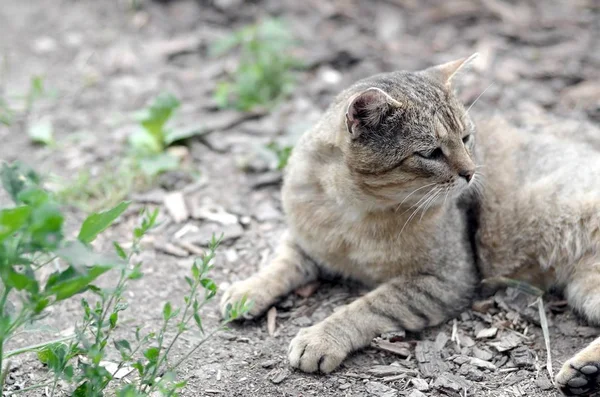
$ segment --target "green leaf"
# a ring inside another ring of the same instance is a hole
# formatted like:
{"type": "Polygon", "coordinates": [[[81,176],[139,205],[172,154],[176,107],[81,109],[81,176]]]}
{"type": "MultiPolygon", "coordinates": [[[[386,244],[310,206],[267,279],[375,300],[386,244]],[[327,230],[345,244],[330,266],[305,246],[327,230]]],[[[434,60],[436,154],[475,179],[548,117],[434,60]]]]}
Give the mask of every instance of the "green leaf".
{"type": "Polygon", "coordinates": [[[74,375],[74,370],[73,366],[69,365],[70,366],[66,366],[63,370],[63,376],[67,381],[71,381],[74,375]]]}
{"type": "Polygon", "coordinates": [[[127,255],[125,251],[117,242],[113,242],[113,245],[117,254],[121,259],[126,260],[127,260],[127,255]]]}
{"type": "Polygon", "coordinates": [[[179,100],[171,94],[167,93],[163,93],[156,97],[152,105],[138,113],[137,118],[143,127],[154,139],[162,147],[165,141],[165,137],[164,126],[174,112],[180,105],[179,100]]]}
{"type": "Polygon", "coordinates": [[[0,210],[0,242],[7,237],[11,235],[23,227],[26,223],[29,217],[31,212],[31,208],[26,206],[22,206],[15,208],[0,210]]]}
{"type": "Polygon", "coordinates": [[[85,291],[94,280],[112,268],[109,266],[93,266],[83,272],[77,271],[73,266],[69,266],[67,269],[61,272],[56,272],[51,274],[45,286],[45,294],[54,295],[57,301],[66,299],[74,295],[85,291]]]}
{"type": "Polygon", "coordinates": [[[50,302],[49,300],[45,298],[42,298],[37,301],[33,310],[35,314],[39,314],[40,313],[48,306],[50,302]]]}
{"type": "Polygon", "coordinates": [[[44,91],[43,77],[39,76],[34,76],[31,78],[30,85],[28,95],[31,99],[29,100],[34,100],[39,98],[43,95],[45,90],[44,91]]]}
{"type": "Polygon", "coordinates": [[[216,295],[217,291],[217,285],[211,279],[207,278],[201,280],[201,284],[206,290],[206,299],[210,299],[214,297],[216,295]]]}
{"type": "Polygon", "coordinates": [[[35,277],[36,276],[30,277],[22,273],[16,271],[11,267],[2,270],[1,275],[2,280],[7,287],[14,288],[18,290],[26,290],[31,293],[34,294],[39,291],[39,287],[35,277]]]}
{"type": "Polygon", "coordinates": [[[175,170],[179,168],[179,159],[175,157],[168,153],[162,153],[152,156],[144,157],[139,159],[140,168],[146,175],[151,176],[155,176],[167,171],[175,170]]]}
{"type": "Polygon", "coordinates": [[[111,314],[109,318],[109,324],[111,329],[113,329],[116,327],[118,319],[118,314],[119,313],[115,312],[111,314]]]}
{"type": "Polygon", "coordinates": [[[201,319],[199,315],[200,314],[196,312],[193,316],[196,323],[201,333],[204,333],[204,329],[203,328],[201,319]]]}
{"type": "Polygon", "coordinates": [[[114,341],[114,344],[118,351],[124,349],[130,352],[132,351],[132,349],[130,343],[126,340],[123,339],[121,340],[114,341]]]}
{"type": "Polygon", "coordinates": [[[133,384],[128,384],[122,388],[117,391],[116,396],[119,397],[146,397],[149,396],[145,393],[139,392],[133,384]]]}
{"type": "Polygon", "coordinates": [[[24,164],[18,161],[10,164],[3,164],[0,170],[0,177],[3,186],[6,191],[11,197],[15,203],[19,203],[18,198],[19,193],[26,188],[34,186],[39,186],[40,182],[40,178],[31,168],[24,164]]]}
{"type": "Polygon", "coordinates": [[[30,125],[28,129],[28,134],[31,140],[36,143],[47,145],[51,145],[54,143],[53,132],[53,125],[50,119],[44,119],[30,125]]]}
{"type": "Polygon", "coordinates": [[[143,274],[141,270],[141,262],[140,264],[136,264],[130,273],[129,272],[128,279],[131,280],[135,280],[139,279],[143,277],[143,274]]]}
{"type": "Polygon", "coordinates": [[[38,247],[50,250],[56,248],[62,240],[63,236],[62,229],[64,218],[58,205],[50,201],[46,201],[33,209],[30,219],[29,232],[31,236],[32,243],[38,247]]]}
{"type": "Polygon", "coordinates": [[[109,210],[98,213],[94,213],[87,217],[82,226],[78,236],[79,240],[85,243],[90,243],[102,232],[108,228],[129,206],[130,202],[122,202],[110,210],[109,210]]]}
{"type": "Polygon", "coordinates": [[[146,156],[160,153],[164,150],[164,146],[162,141],[157,140],[147,131],[143,129],[139,129],[131,134],[128,139],[130,145],[134,152],[137,154],[146,156]]]}
{"type": "Polygon", "coordinates": [[[159,355],[159,349],[156,347],[150,347],[143,352],[144,356],[151,363],[156,363],[158,359],[159,355]]]}
{"type": "Polygon", "coordinates": [[[170,302],[166,302],[163,308],[163,318],[165,322],[169,320],[170,320],[172,312],[172,307],[170,302]]]}

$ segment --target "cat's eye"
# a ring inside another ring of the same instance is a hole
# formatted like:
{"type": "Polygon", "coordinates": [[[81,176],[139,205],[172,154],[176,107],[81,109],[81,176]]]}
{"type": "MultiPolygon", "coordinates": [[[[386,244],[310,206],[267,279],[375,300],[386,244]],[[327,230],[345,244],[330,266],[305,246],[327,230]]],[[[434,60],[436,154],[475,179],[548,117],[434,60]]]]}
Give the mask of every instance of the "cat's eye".
{"type": "Polygon", "coordinates": [[[438,159],[442,157],[443,157],[443,153],[442,149],[438,147],[432,151],[428,152],[415,152],[417,153],[414,153],[420,157],[428,159],[438,159]]]}
{"type": "Polygon", "coordinates": [[[462,140],[463,144],[467,144],[471,140],[472,136],[473,135],[469,134],[462,138],[462,140]]]}

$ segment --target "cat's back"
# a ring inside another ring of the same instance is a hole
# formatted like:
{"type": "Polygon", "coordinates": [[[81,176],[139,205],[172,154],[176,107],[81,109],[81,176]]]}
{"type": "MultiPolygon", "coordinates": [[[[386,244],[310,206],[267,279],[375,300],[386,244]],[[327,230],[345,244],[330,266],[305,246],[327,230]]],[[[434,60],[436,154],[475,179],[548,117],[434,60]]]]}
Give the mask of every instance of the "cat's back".
{"type": "MultiPolygon", "coordinates": [[[[579,233],[578,226],[583,218],[600,208],[600,153],[587,143],[564,138],[558,130],[556,135],[547,130],[539,132],[518,128],[498,115],[478,123],[478,146],[483,165],[481,171],[484,188],[479,217],[478,241],[482,272],[485,277],[501,275],[526,280],[545,287],[553,283],[554,275],[549,270],[554,264],[556,241],[561,241],[579,233]]],[[[573,251],[574,257],[579,253],[573,251]]]]}

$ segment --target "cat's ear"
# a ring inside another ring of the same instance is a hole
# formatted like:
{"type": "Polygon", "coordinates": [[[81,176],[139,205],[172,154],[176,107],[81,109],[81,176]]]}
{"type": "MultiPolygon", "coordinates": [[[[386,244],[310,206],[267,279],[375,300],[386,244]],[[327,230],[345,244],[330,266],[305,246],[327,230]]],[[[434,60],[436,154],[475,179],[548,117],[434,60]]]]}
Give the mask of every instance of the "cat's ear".
{"type": "Polygon", "coordinates": [[[385,115],[393,108],[401,107],[401,103],[397,101],[384,91],[378,88],[372,87],[352,97],[349,102],[345,116],[346,127],[352,138],[355,139],[366,129],[373,128],[377,126],[385,115]]]}
{"type": "Polygon", "coordinates": [[[431,77],[441,82],[448,88],[450,88],[453,78],[462,70],[466,68],[478,57],[478,53],[475,53],[470,56],[466,58],[463,58],[432,67],[425,70],[425,73],[431,77]]]}

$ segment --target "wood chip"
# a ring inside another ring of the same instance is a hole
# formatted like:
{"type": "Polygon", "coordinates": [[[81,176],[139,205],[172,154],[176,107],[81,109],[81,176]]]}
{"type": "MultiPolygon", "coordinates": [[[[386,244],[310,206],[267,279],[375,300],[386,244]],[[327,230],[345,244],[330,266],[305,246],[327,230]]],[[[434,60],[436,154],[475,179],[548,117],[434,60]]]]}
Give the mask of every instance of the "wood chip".
{"type": "Polygon", "coordinates": [[[415,356],[418,362],[419,369],[424,377],[432,377],[436,375],[449,370],[449,366],[441,357],[440,351],[436,347],[435,343],[430,341],[419,341],[416,346],[415,351],[415,356]]]}
{"type": "Polygon", "coordinates": [[[520,346],[510,351],[510,357],[513,362],[517,367],[522,368],[532,368],[536,366],[536,361],[534,353],[528,348],[524,346],[520,346]]]}
{"type": "Polygon", "coordinates": [[[489,345],[493,346],[497,350],[500,352],[508,351],[520,345],[522,340],[520,336],[516,334],[511,332],[506,334],[501,337],[499,341],[494,342],[490,342],[489,345]]]}
{"type": "Polygon", "coordinates": [[[270,378],[271,382],[275,384],[279,384],[283,382],[289,375],[290,373],[288,369],[280,369],[272,371],[270,378]]]}
{"type": "Polygon", "coordinates": [[[277,310],[275,306],[273,306],[268,310],[267,315],[267,327],[269,335],[272,336],[274,335],[276,328],[276,324],[277,310]]]}
{"type": "Polygon", "coordinates": [[[371,345],[373,347],[395,354],[400,356],[404,358],[410,356],[410,344],[403,342],[395,342],[393,343],[386,340],[374,340],[371,345]]]}
{"type": "Polygon", "coordinates": [[[489,361],[494,357],[492,353],[482,349],[477,348],[479,347],[474,347],[473,350],[473,355],[478,358],[487,361],[489,361]]]}
{"type": "Polygon", "coordinates": [[[480,339],[491,338],[495,337],[498,331],[498,328],[492,327],[490,328],[485,328],[479,331],[476,336],[476,339],[480,339]]]}
{"type": "Polygon", "coordinates": [[[190,254],[198,256],[202,256],[206,253],[205,252],[202,248],[188,241],[180,240],[182,241],[176,241],[175,244],[189,252],[190,254]]]}
{"type": "Polygon", "coordinates": [[[411,384],[419,391],[425,391],[429,390],[429,386],[427,382],[423,379],[418,378],[415,378],[411,379],[411,384]]]}
{"type": "Polygon", "coordinates": [[[158,241],[154,241],[153,245],[157,250],[170,255],[178,257],[189,257],[189,252],[173,244],[168,242],[158,241]]]}
{"type": "Polygon", "coordinates": [[[466,390],[471,390],[471,382],[459,376],[446,372],[440,375],[434,382],[433,387],[446,393],[450,393],[450,395],[454,395],[454,393],[458,393],[460,395],[466,394],[466,390]]]}
{"type": "Polygon", "coordinates": [[[475,345],[475,341],[467,335],[460,334],[459,333],[458,338],[460,341],[460,345],[467,347],[471,347],[475,345]]]}
{"type": "Polygon", "coordinates": [[[440,332],[436,337],[435,342],[435,346],[436,350],[441,350],[443,349],[450,338],[448,336],[445,332],[440,332]]]}
{"type": "Polygon", "coordinates": [[[164,198],[164,204],[169,214],[175,223],[179,223],[184,221],[188,219],[190,215],[182,192],[174,192],[167,194],[164,198]]]}
{"type": "Polygon", "coordinates": [[[379,382],[368,382],[366,385],[366,389],[369,394],[379,397],[397,397],[397,390],[383,384],[379,382]]]}
{"type": "Polygon", "coordinates": [[[402,374],[410,373],[416,375],[416,371],[397,365],[378,365],[369,369],[367,372],[372,375],[376,377],[381,377],[394,376],[402,374]]]}
{"type": "Polygon", "coordinates": [[[469,364],[482,369],[488,369],[494,371],[498,368],[493,364],[492,363],[475,357],[471,357],[469,363],[469,364]]]}

